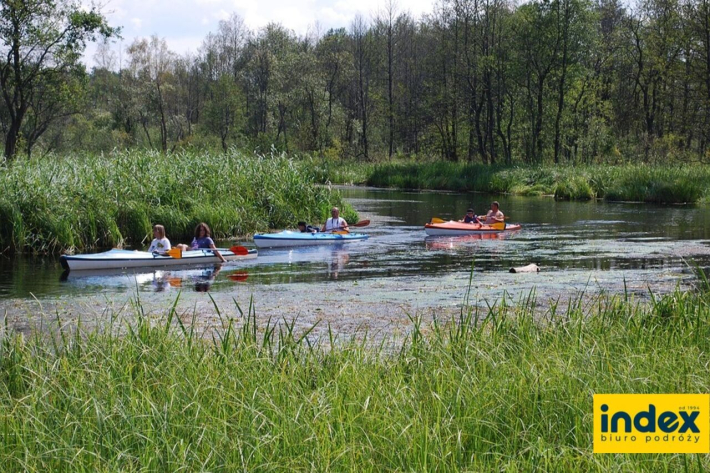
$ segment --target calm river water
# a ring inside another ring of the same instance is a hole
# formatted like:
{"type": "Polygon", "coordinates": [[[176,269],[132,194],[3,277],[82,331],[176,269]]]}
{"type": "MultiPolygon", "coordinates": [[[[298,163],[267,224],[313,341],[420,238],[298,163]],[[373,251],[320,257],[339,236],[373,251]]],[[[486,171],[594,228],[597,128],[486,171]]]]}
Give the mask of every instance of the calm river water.
{"type": "Polygon", "coordinates": [[[556,202],[551,198],[497,197],[510,222],[523,224],[522,230],[502,238],[458,237],[426,237],[422,225],[432,217],[461,218],[469,206],[481,214],[488,209],[492,196],[435,192],[408,192],[361,188],[342,188],[345,197],[372,225],[361,230],[371,236],[367,241],[332,247],[261,250],[257,260],[217,267],[139,272],[88,273],[80,272],[64,274],[56,258],[0,258],[0,315],[5,312],[16,326],[24,326],[40,312],[71,318],[102,316],[107,310],[122,310],[139,300],[150,313],[163,314],[180,294],[178,305],[183,314],[195,313],[203,323],[209,323],[216,315],[210,295],[223,314],[238,314],[235,302],[244,309],[252,299],[260,317],[295,318],[306,324],[325,321],[347,331],[358,328],[391,330],[408,321],[407,315],[459,309],[469,283],[472,264],[471,300],[483,303],[506,297],[513,303],[533,291],[541,302],[587,293],[617,293],[626,290],[643,299],[650,291],[665,292],[694,285],[693,264],[710,270],[710,213],[705,207],[593,202],[556,202]],[[510,274],[509,268],[535,262],[543,269],[538,274],[510,274]]]}

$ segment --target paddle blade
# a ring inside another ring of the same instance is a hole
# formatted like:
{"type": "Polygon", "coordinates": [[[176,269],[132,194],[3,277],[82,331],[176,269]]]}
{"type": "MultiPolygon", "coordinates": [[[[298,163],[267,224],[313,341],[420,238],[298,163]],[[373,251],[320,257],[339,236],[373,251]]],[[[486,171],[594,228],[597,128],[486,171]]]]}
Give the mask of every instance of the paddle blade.
{"type": "Polygon", "coordinates": [[[432,217],[430,223],[436,224],[445,223],[446,221],[440,218],[434,217],[432,217]]]}
{"type": "Polygon", "coordinates": [[[237,282],[241,282],[246,281],[248,277],[248,273],[246,272],[240,272],[242,271],[231,274],[229,274],[228,277],[231,280],[237,282]]]}
{"type": "Polygon", "coordinates": [[[368,219],[364,219],[366,220],[362,220],[354,224],[348,225],[351,227],[364,227],[369,225],[370,224],[370,220],[368,219]]]}
{"type": "Polygon", "coordinates": [[[243,246],[233,246],[229,248],[231,252],[236,255],[240,255],[244,256],[249,254],[249,252],[247,248],[243,246]]]}
{"type": "Polygon", "coordinates": [[[170,256],[176,259],[178,259],[182,258],[182,252],[183,251],[178,248],[172,248],[166,252],[166,255],[170,256]]]}
{"type": "Polygon", "coordinates": [[[169,279],[168,277],[168,282],[171,287],[177,287],[177,288],[181,287],[182,279],[177,277],[170,277],[169,279]]]}

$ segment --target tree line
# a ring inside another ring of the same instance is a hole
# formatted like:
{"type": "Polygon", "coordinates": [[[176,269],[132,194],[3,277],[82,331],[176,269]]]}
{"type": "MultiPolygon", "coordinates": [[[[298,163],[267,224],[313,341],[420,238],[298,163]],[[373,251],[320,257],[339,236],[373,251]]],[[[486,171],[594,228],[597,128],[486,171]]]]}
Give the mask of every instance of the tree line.
{"type": "Polygon", "coordinates": [[[118,35],[98,13],[79,22],[70,14],[64,18],[69,31],[49,48],[52,61],[36,53],[48,34],[28,42],[15,41],[32,21],[39,24],[51,8],[25,16],[8,13],[18,4],[42,4],[47,0],[4,0],[0,29],[4,44],[0,76],[3,95],[0,112],[6,157],[34,152],[147,148],[169,152],[192,147],[228,150],[232,146],[264,151],[270,149],[366,160],[411,156],[493,164],[679,160],[700,162],[710,157],[710,0],[640,0],[631,6],[618,0],[535,0],[518,5],[508,0],[441,0],[428,15],[416,19],[391,0],[370,19],[356,17],[348,27],[298,36],[277,23],[252,32],[236,13],[207,35],[197,53],[178,55],[159,37],[137,39],[124,49],[116,50],[110,40],[118,35]],[[86,73],[78,62],[85,41],[105,37],[97,50],[93,71],[86,73]],[[63,49],[53,54],[51,47],[67,42],[63,49]]]}

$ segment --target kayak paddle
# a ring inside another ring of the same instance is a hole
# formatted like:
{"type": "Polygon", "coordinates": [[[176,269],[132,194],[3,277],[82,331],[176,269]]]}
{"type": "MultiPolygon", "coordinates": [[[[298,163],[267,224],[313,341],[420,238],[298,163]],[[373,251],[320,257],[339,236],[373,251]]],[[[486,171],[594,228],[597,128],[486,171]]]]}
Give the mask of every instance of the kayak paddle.
{"type": "Polygon", "coordinates": [[[237,282],[239,282],[246,281],[248,277],[248,273],[244,271],[241,271],[234,273],[227,276],[230,280],[237,282]]]}
{"type": "MultiPolygon", "coordinates": [[[[238,255],[244,256],[250,254],[247,248],[243,246],[236,246],[236,245],[229,248],[229,249],[233,254],[238,255]]],[[[182,251],[178,248],[172,248],[165,253],[165,254],[174,258],[178,259],[182,258],[182,251]]]]}
{"type": "Polygon", "coordinates": [[[228,249],[234,254],[237,255],[245,255],[249,254],[249,252],[247,248],[243,246],[233,246],[228,249]]]}
{"type": "MultiPolygon", "coordinates": [[[[370,220],[369,219],[365,219],[353,224],[349,225],[349,227],[364,227],[369,225],[370,224],[370,220]]],[[[336,234],[349,234],[349,230],[343,229],[339,230],[330,232],[336,234]]]]}
{"type": "Polygon", "coordinates": [[[172,257],[176,259],[178,259],[182,258],[182,252],[183,251],[178,248],[172,248],[165,253],[165,254],[172,257]]]}

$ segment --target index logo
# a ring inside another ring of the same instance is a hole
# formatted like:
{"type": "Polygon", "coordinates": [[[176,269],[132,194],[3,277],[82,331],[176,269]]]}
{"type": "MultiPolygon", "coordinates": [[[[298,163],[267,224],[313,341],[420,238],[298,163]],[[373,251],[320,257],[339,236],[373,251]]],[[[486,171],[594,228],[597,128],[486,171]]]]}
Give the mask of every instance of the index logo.
{"type": "Polygon", "coordinates": [[[710,453],[710,394],[595,394],[594,399],[594,453],[710,453]]]}

